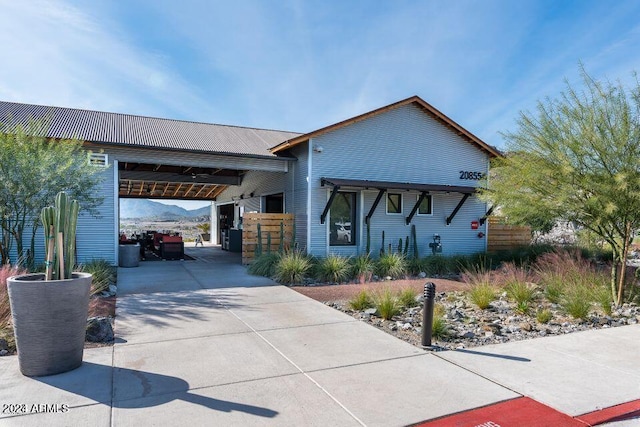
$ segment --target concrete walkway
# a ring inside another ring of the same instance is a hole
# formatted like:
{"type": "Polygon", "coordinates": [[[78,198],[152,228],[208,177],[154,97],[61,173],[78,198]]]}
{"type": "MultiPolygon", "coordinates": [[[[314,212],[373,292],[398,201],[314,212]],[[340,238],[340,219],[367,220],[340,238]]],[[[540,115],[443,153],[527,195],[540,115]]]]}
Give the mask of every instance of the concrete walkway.
{"type": "Polygon", "coordinates": [[[572,416],[640,398],[640,325],[442,353],[428,353],[287,288],[269,283],[258,283],[238,269],[239,278],[253,286],[226,286],[213,279],[215,272],[185,262],[159,263],[157,275],[142,275],[143,269],[119,269],[119,280],[127,294],[118,297],[115,346],[85,350],[85,363],[75,371],[51,377],[27,378],[20,375],[16,356],[0,358],[0,404],[25,404],[26,412],[32,412],[33,404],[61,405],[48,412],[23,415],[0,414],[0,425],[141,426],[209,425],[232,426],[264,425],[319,426],[403,426],[523,396],[527,396],[572,416]],[[161,288],[170,292],[140,293],[161,288]]]}

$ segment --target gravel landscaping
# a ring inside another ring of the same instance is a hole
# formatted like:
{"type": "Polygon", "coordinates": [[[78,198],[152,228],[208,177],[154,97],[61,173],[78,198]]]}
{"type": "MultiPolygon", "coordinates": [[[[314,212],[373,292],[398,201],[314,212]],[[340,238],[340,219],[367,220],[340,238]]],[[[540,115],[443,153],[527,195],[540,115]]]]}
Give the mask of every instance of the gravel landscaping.
{"type": "Polygon", "coordinates": [[[575,319],[567,315],[558,304],[553,304],[540,297],[532,304],[528,314],[523,314],[516,311],[516,304],[508,300],[505,292],[500,293],[487,309],[481,310],[471,303],[464,291],[469,285],[454,280],[434,279],[384,281],[364,284],[330,285],[307,287],[292,287],[297,291],[382,330],[414,345],[421,346],[421,335],[423,298],[422,291],[426,282],[430,281],[436,284],[436,307],[441,313],[448,330],[447,337],[433,337],[432,342],[435,350],[441,350],[473,347],[569,333],[588,330],[621,326],[640,322],[640,307],[634,303],[628,303],[617,309],[613,310],[610,316],[604,314],[594,306],[585,320],[575,319]],[[408,288],[414,289],[418,294],[416,307],[405,307],[390,320],[384,320],[374,307],[364,310],[353,310],[348,302],[365,289],[373,295],[386,288],[390,289],[394,292],[408,288]],[[542,322],[536,317],[544,311],[548,319],[540,315],[542,322]]]}

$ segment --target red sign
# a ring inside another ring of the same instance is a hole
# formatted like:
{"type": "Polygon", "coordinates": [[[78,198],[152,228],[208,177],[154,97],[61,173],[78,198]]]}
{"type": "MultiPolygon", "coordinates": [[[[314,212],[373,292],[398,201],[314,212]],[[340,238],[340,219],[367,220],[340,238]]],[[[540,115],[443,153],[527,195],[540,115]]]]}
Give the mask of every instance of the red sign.
{"type": "Polygon", "coordinates": [[[471,221],[471,229],[473,230],[477,230],[479,227],[479,222],[475,220],[471,221]]]}

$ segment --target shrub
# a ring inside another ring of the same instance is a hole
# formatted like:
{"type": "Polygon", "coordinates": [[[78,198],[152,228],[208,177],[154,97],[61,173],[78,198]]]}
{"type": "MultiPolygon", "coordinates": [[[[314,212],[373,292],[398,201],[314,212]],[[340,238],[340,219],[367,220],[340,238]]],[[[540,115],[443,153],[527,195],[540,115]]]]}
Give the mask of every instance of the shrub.
{"type": "Polygon", "coordinates": [[[591,298],[590,291],[585,285],[577,285],[569,288],[565,294],[561,303],[561,305],[566,312],[574,318],[579,319],[586,319],[587,316],[591,307],[591,298]]]}
{"type": "Polygon", "coordinates": [[[402,277],[406,274],[406,262],[404,257],[402,254],[394,253],[386,253],[381,255],[376,264],[376,270],[378,275],[382,277],[389,276],[395,279],[402,277]]]}
{"type": "Polygon", "coordinates": [[[349,306],[354,310],[364,310],[373,306],[374,303],[370,295],[366,290],[362,290],[353,298],[349,302],[349,306]]]}
{"type": "Polygon", "coordinates": [[[432,255],[423,259],[425,271],[429,276],[438,275],[442,275],[446,274],[450,272],[450,263],[448,258],[441,255],[432,255]]]}
{"type": "Polygon", "coordinates": [[[451,333],[448,325],[443,317],[434,317],[432,327],[432,337],[439,339],[446,339],[451,333]]]}
{"type": "Polygon", "coordinates": [[[310,260],[305,255],[298,251],[291,251],[280,256],[275,268],[275,275],[276,280],[283,284],[290,284],[301,283],[306,275],[312,264],[310,260]]]}
{"type": "Polygon", "coordinates": [[[353,258],[351,262],[352,276],[357,278],[361,278],[365,281],[370,281],[372,275],[374,270],[374,263],[372,259],[367,255],[360,255],[360,256],[353,258]]]}
{"type": "Polygon", "coordinates": [[[108,290],[110,284],[116,284],[117,276],[117,269],[111,265],[109,261],[102,259],[94,259],[78,266],[78,270],[88,273],[93,275],[91,287],[91,293],[96,294],[108,290]]]}
{"type": "Polygon", "coordinates": [[[343,282],[348,279],[350,271],[349,258],[342,257],[338,255],[331,254],[320,261],[318,267],[319,278],[323,281],[338,283],[343,282]]]}
{"type": "Polygon", "coordinates": [[[275,268],[280,258],[280,254],[276,253],[264,253],[258,256],[248,267],[248,272],[253,275],[268,277],[273,277],[275,274],[275,268]]]}
{"type": "Polygon", "coordinates": [[[486,309],[495,298],[496,292],[491,282],[491,272],[480,266],[476,266],[475,268],[465,271],[462,276],[463,281],[471,285],[471,287],[468,292],[468,296],[471,302],[476,305],[481,309],[486,309]]]}
{"type": "Polygon", "coordinates": [[[556,278],[557,279],[548,278],[545,285],[544,290],[545,297],[551,302],[556,304],[560,303],[562,297],[564,293],[564,284],[560,279],[556,278]]]}
{"type": "Polygon", "coordinates": [[[547,324],[552,318],[553,317],[551,311],[547,309],[542,309],[544,310],[539,310],[536,314],[536,318],[539,323],[547,324]]]}
{"type": "Polygon", "coordinates": [[[534,300],[535,296],[535,287],[530,282],[530,275],[528,269],[525,267],[518,267],[513,263],[505,263],[500,270],[501,276],[501,280],[508,297],[518,304],[525,303],[527,304],[534,300]]]}
{"type": "Polygon", "coordinates": [[[418,301],[416,299],[418,292],[411,288],[405,288],[398,293],[398,302],[401,307],[413,307],[418,305],[418,301]]]}
{"type": "Polygon", "coordinates": [[[612,313],[612,295],[611,291],[609,287],[600,285],[601,286],[595,286],[592,292],[592,298],[600,307],[605,314],[610,316],[612,313]]]}
{"type": "Polygon", "coordinates": [[[0,331],[8,327],[11,319],[11,313],[8,292],[6,281],[9,277],[26,273],[26,271],[17,267],[12,267],[8,265],[0,266],[0,331]]]}
{"type": "Polygon", "coordinates": [[[388,320],[392,319],[392,317],[400,312],[400,307],[396,298],[393,294],[389,288],[379,293],[375,297],[374,302],[378,312],[383,319],[388,320]]]}
{"type": "Polygon", "coordinates": [[[476,305],[481,309],[485,309],[489,307],[490,303],[496,298],[495,290],[491,284],[478,284],[472,286],[468,293],[469,298],[472,303],[476,305]]]}
{"type": "Polygon", "coordinates": [[[407,270],[409,274],[415,276],[422,272],[427,272],[425,258],[415,258],[413,257],[408,259],[407,264],[407,270]]]}

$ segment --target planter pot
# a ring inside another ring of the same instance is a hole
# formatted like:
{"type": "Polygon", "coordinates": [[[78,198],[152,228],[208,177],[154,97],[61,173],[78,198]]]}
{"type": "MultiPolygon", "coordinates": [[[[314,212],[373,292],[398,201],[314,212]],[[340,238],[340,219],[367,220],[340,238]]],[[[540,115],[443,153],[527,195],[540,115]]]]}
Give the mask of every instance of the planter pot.
{"type": "Polygon", "coordinates": [[[201,233],[202,239],[207,242],[209,242],[211,239],[211,234],[209,233],[201,233]]]}
{"type": "Polygon", "coordinates": [[[88,273],[73,273],[73,279],[44,281],[44,274],[32,274],[9,277],[7,283],[20,368],[24,376],[43,376],[63,373],[79,367],[82,363],[90,290],[92,275],[88,273]]]}

